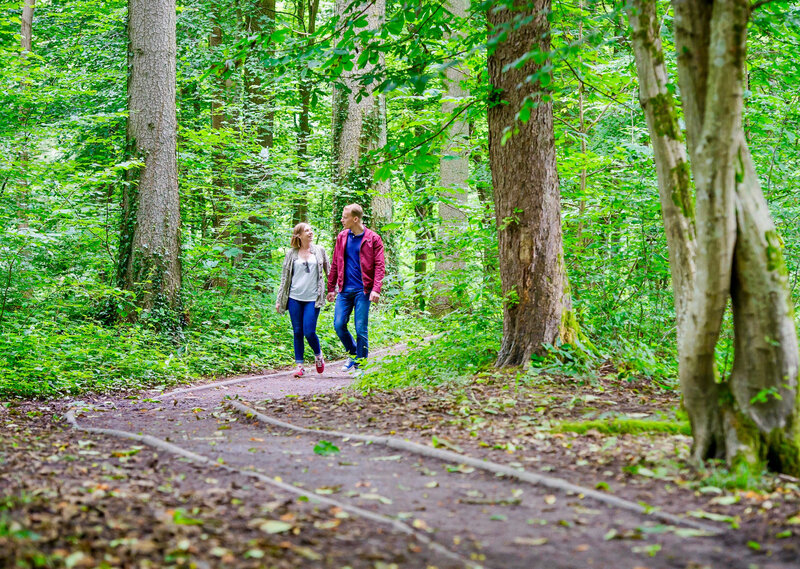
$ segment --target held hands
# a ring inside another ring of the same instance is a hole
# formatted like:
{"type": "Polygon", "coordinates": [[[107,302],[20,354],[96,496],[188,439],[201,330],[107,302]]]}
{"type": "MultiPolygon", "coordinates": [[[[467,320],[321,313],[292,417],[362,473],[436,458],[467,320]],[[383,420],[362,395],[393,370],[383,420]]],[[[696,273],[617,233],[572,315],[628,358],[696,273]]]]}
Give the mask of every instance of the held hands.
{"type": "MultiPolygon", "coordinates": [[[[369,296],[370,302],[376,302],[380,299],[380,294],[375,291],[372,291],[369,296]]],[[[332,302],[335,300],[337,293],[335,292],[328,292],[326,298],[327,302],[332,302]]]]}

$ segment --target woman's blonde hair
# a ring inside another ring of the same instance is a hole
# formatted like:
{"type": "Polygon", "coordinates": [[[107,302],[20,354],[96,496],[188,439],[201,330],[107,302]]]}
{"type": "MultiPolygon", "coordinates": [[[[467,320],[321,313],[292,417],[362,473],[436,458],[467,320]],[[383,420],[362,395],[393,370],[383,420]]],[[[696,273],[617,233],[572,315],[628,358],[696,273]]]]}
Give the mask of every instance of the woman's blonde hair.
{"type": "Polygon", "coordinates": [[[301,245],[301,235],[307,228],[311,228],[309,224],[304,222],[300,222],[294,227],[290,243],[290,246],[295,249],[299,249],[301,245]]]}

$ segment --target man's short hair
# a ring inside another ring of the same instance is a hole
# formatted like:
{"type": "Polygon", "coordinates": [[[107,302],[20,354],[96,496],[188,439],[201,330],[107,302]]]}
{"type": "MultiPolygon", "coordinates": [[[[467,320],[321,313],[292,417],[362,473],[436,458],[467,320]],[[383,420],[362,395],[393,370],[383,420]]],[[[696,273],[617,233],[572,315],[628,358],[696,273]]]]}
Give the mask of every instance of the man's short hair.
{"type": "Polygon", "coordinates": [[[344,209],[349,211],[352,217],[356,217],[363,221],[364,212],[362,206],[358,204],[354,203],[352,204],[346,205],[344,209]]]}

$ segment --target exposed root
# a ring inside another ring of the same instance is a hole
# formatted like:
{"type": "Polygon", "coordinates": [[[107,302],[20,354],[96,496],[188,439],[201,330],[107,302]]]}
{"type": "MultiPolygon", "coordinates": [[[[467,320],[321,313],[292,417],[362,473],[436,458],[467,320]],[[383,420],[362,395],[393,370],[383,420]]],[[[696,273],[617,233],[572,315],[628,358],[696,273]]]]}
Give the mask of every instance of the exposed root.
{"type": "Polygon", "coordinates": [[[271,425],[300,432],[317,434],[322,433],[336,437],[384,445],[388,447],[447,462],[456,462],[546,488],[585,496],[606,505],[644,515],[672,525],[689,527],[713,534],[723,533],[719,528],[664,512],[650,510],[639,504],[594,490],[576,485],[561,479],[542,475],[446,450],[433,448],[423,445],[391,437],[373,436],[325,430],[310,429],[291,424],[263,414],[252,408],[245,405],[238,401],[228,399],[223,404],[259,421],[271,425]]]}
{"type": "Polygon", "coordinates": [[[489,569],[466,558],[446,548],[423,533],[400,521],[339,501],[304,491],[292,485],[277,481],[263,474],[218,463],[211,459],[150,435],[142,435],[121,430],[80,426],[76,421],[73,409],[66,413],[65,418],[75,430],[134,440],[155,448],[187,459],[196,463],[253,478],[293,495],[306,497],[309,502],[336,507],[353,515],[388,526],[398,532],[412,536],[435,552],[460,563],[470,569],[489,569]]]}

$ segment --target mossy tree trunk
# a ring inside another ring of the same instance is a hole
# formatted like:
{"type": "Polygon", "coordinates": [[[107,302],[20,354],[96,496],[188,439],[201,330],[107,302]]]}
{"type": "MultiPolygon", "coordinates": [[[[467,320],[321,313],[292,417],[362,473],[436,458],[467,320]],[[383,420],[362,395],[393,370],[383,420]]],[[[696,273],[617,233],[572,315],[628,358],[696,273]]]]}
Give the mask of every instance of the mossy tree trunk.
{"type": "Polygon", "coordinates": [[[502,343],[497,362],[497,366],[526,365],[532,354],[543,354],[545,345],[574,339],[575,328],[564,265],[559,193],[553,125],[552,97],[537,83],[531,84],[526,78],[536,75],[543,65],[531,61],[519,68],[503,69],[533,48],[546,55],[550,50],[549,24],[550,0],[514,0],[513,10],[496,8],[487,11],[491,34],[506,33],[506,38],[489,54],[488,69],[493,93],[488,109],[489,147],[498,235],[500,270],[503,292],[506,297],[502,343]],[[522,122],[516,118],[526,99],[533,101],[528,121],[522,122]],[[509,128],[513,136],[504,137],[509,128]]]}
{"type": "Polygon", "coordinates": [[[675,109],[668,91],[654,2],[637,0],[632,3],[631,18],[642,99],[653,141],[675,290],[681,386],[694,435],[693,456],[697,461],[714,457],[734,463],[767,464],[770,468],[797,475],[800,471],[800,404],[797,397],[798,347],[787,274],[778,237],[762,193],[742,127],[742,117],[746,29],[751,8],[745,0],[674,0],[676,45],[688,151],[693,168],[697,206],[693,202],[675,109]],[[729,377],[719,377],[714,356],[724,312],[730,297],[734,320],[734,365],[729,377]]]}
{"type": "Polygon", "coordinates": [[[178,322],[173,317],[180,304],[181,276],[179,237],[179,200],[177,175],[176,66],[176,8],[174,0],[130,0],[128,14],[129,53],[127,146],[131,159],[143,162],[143,167],[130,170],[124,189],[118,278],[122,288],[135,292],[138,305],[145,310],[157,309],[167,311],[169,322],[161,322],[170,327],[178,322]]]}

